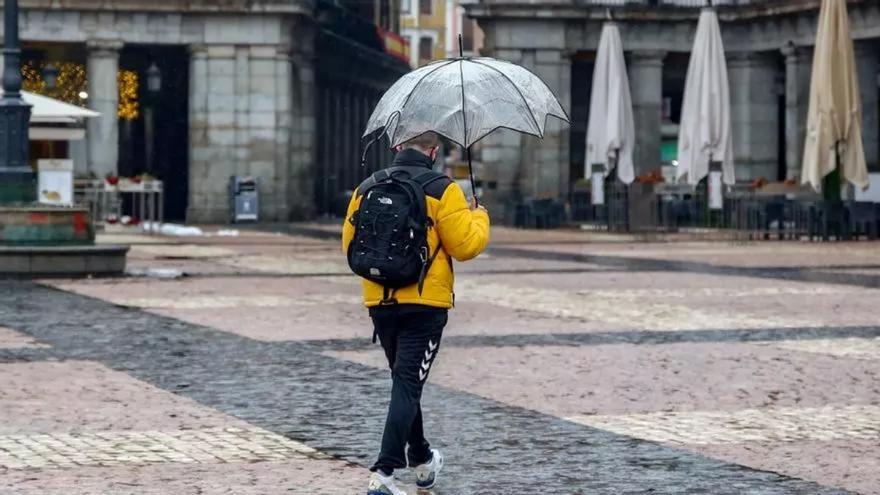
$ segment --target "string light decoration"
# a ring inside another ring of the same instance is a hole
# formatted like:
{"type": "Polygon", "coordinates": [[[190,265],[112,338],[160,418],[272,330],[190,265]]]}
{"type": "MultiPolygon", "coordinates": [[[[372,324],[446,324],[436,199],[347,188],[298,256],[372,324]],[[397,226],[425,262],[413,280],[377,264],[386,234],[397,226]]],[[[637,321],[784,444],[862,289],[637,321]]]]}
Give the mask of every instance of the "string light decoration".
{"type": "Polygon", "coordinates": [[[119,91],[118,116],[120,119],[132,121],[138,118],[139,114],[139,102],[138,98],[139,82],[138,74],[134,71],[126,70],[120,70],[117,75],[119,91]]]}
{"type": "Polygon", "coordinates": [[[46,63],[29,61],[22,67],[23,85],[24,90],[47,96],[72,104],[85,107],[87,99],[81,97],[87,94],[87,77],[85,65],[70,62],[58,62],[54,63],[57,70],[56,85],[53,89],[47,88],[43,75],[46,63]]]}
{"type": "MultiPolygon", "coordinates": [[[[86,108],[89,96],[87,73],[85,65],[72,62],[53,62],[58,72],[56,85],[54,89],[47,88],[43,75],[46,62],[29,61],[22,66],[21,72],[23,78],[22,89],[86,108]]],[[[128,70],[122,70],[117,73],[117,80],[119,89],[117,114],[119,119],[134,120],[138,118],[140,113],[140,108],[138,96],[140,82],[137,72],[128,70]]]]}

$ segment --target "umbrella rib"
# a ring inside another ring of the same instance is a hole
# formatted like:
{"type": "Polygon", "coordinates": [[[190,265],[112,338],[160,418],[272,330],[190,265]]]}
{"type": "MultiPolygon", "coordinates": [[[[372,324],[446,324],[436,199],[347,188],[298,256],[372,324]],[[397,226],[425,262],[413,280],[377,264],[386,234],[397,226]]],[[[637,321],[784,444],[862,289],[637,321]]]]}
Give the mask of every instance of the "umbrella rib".
{"type": "Polygon", "coordinates": [[[464,86],[463,66],[464,60],[460,59],[459,61],[460,67],[461,95],[462,95],[462,110],[463,132],[465,147],[469,148],[470,144],[468,140],[467,127],[465,100],[466,100],[464,86]]]}
{"type": "MultiPolygon", "coordinates": [[[[438,64],[438,67],[428,72],[417,81],[413,88],[406,97],[400,109],[392,114],[386,122],[386,127],[394,114],[402,115],[402,112],[406,106],[409,102],[413,93],[417,90],[422,81],[435,72],[440,69],[450,65],[453,61],[448,62],[450,63],[442,64],[438,64]]],[[[395,145],[394,141],[396,137],[397,130],[399,126],[395,126],[394,134],[391,137],[391,146],[395,145]]]]}
{"type": "Polygon", "coordinates": [[[543,131],[538,123],[533,111],[518,86],[502,71],[492,66],[478,61],[472,60],[472,62],[489,68],[497,72],[511,84],[517,92],[525,105],[532,120],[536,127],[539,137],[543,138],[543,131]]]}

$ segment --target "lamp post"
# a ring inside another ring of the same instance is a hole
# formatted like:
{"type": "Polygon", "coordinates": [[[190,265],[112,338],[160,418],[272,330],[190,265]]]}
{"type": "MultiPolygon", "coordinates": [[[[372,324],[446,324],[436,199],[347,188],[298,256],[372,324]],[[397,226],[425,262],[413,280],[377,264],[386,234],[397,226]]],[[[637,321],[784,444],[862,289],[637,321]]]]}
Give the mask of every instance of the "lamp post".
{"type": "Polygon", "coordinates": [[[48,61],[43,70],[43,80],[44,80],[46,89],[52,90],[56,89],[57,85],[58,74],[59,72],[55,65],[48,61]]]}
{"type": "Polygon", "coordinates": [[[154,108],[162,88],[162,73],[154,61],[146,71],[146,78],[149,104],[145,106],[144,110],[146,171],[152,175],[155,174],[154,164],[155,124],[155,112],[154,108]]]}
{"type": "Polygon", "coordinates": [[[28,126],[30,115],[30,105],[24,102],[21,93],[22,79],[20,71],[20,48],[18,28],[18,0],[4,0],[4,46],[3,95],[0,99],[0,204],[6,204],[32,202],[36,199],[36,190],[33,173],[28,163],[28,149],[29,145],[28,126]]]}

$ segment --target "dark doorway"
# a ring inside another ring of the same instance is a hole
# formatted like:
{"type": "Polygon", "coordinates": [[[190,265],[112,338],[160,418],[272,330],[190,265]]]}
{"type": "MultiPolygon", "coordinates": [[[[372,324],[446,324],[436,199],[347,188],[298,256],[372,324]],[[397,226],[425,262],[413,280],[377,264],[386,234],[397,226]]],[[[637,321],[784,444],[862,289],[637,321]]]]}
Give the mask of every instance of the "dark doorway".
{"type": "Polygon", "coordinates": [[[570,161],[570,187],[574,185],[577,181],[585,177],[585,166],[586,140],[590,103],[592,81],[595,59],[595,52],[579,52],[572,57],[571,80],[571,106],[570,147],[569,151],[570,161]]]}
{"type": "Polygon", "coordinates": [[[130,91],[128,110],[121,101],[119,128],[119,175],[132,176],[147,174],[163,181],[165,220],[184,221],[188,199],[188,107],[189,55],[185,46],[159,46],[125,45],[120,57],[121,100],[125,100],[126,89],[130,91]]]}

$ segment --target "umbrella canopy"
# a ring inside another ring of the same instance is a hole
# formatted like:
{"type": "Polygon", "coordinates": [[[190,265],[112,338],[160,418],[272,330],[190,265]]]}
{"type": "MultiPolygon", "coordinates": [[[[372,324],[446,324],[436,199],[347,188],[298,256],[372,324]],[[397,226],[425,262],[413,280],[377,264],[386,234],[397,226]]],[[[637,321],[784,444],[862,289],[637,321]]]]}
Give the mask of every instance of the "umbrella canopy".
{"type": "Polygon", "coordinates": [[[720,161],[722,165],[722,175],[724,183],[731,184],[735,182],[731,128],[729,85],[725,56],[717,14],[713,9],[708,8],[701,11],[686,78],[678,145],[678,178],[686,177],[689,184],[696,184],[708,175],[710,161],[720,161]]]}
{"type": "Polygon", "coordinates": [[[547,117],[551,115],[568,122],[568,118],[555,96],[541,79],[526,69],[515,64],[490,58],[449,58],[430,63],[402,77],[383,95],[368,122],[364,137],[383,128],[394,147],[429,131],[433,131],[466,148],[498,128],[506,128],[528,134],[543,137],[547,117]]]}
{"type": "Polygon", "coordinates": [[[617,25],[611,22],[604,24],[599,43],[592,84],[586,148],[586,176],[590,175],[589,166],[599,163],[604,164],[606,177],[616,163],[618,179],[628,184],[634,181],[633,151],[635,138],[632,103],[620,34],[617,25]]]}
{"type": "MultiPolygon", "coordinates": [[[[99,113],[91,110],[64,102],[56,99],[25,91],[21,91],[22,99],[28,104],[32,106],[30,122],[44,124],[50,123],[55,124],[63,124],[76,123],[83,119],[96,117],[100,115],[99,113]]],[[[0,95],[4,94],[1,88],[0,90],[0,95]]]]}
{"type": "Polygon", "coordinates": [[[812,69],[809,106],[802,175],[802,182],[811,184],[816,191],[821,190],[823,177],[837,169],[838,151],[841,165],[841,178],[864,189],[868,184],[868,175],[861,133],[861,103],[854,59],[854,54],[845,0],[823,0],[821,7],[812,69]]]}

